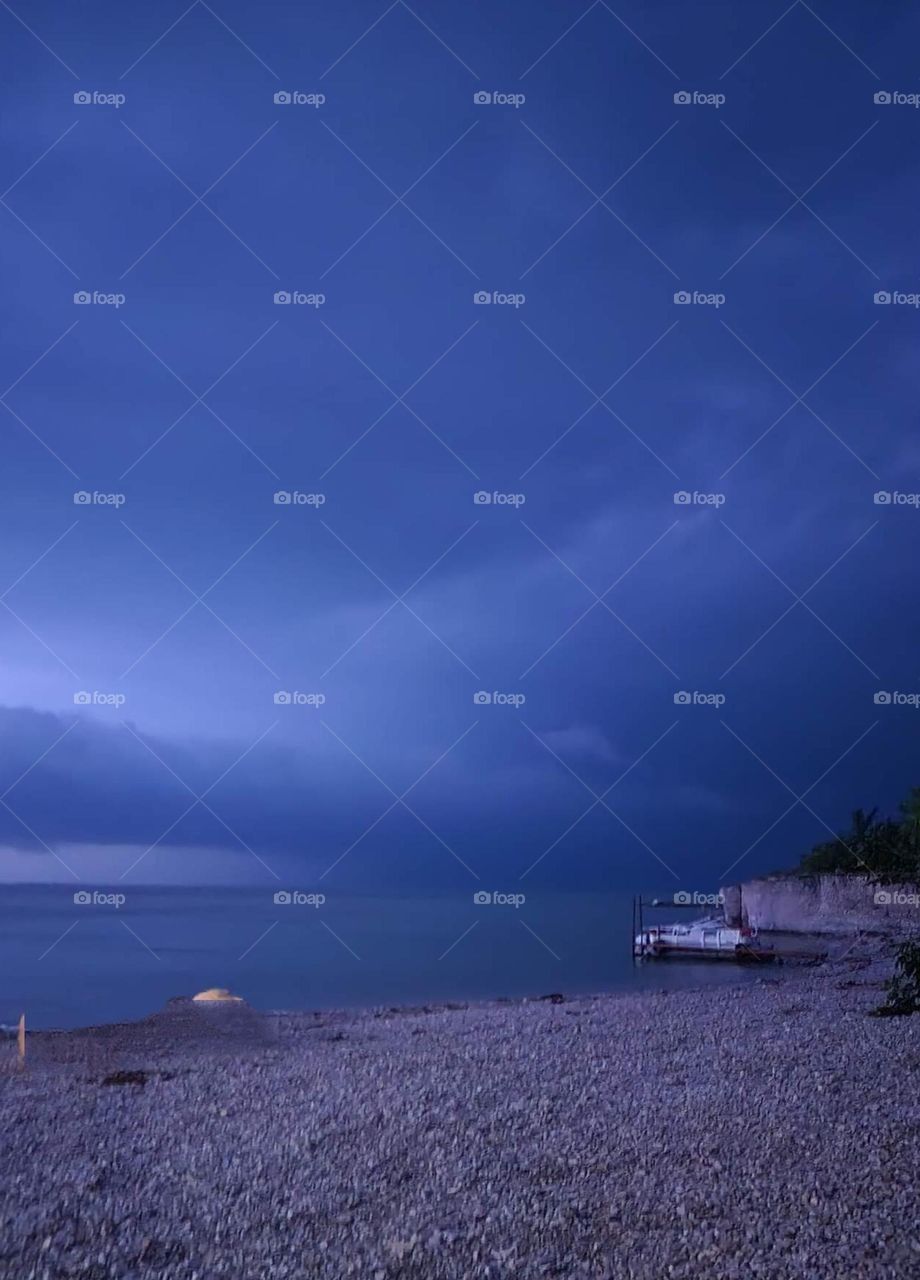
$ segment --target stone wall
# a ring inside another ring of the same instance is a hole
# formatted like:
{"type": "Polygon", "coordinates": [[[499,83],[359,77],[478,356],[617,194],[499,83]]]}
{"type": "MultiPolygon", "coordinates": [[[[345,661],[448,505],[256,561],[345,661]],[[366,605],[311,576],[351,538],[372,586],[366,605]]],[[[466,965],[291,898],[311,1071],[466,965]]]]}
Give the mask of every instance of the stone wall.
{"type": "Polygon", "coordinates": [[[802,876],[782,874],[722,887],[726,920],[731,925],[746,924],[760,930],[817,933],[850,933],[860,930],[902,931],[906,925],[920,926],[920,887],[913,885],[873,885],[864,877],[837,875],[802,876]]]}

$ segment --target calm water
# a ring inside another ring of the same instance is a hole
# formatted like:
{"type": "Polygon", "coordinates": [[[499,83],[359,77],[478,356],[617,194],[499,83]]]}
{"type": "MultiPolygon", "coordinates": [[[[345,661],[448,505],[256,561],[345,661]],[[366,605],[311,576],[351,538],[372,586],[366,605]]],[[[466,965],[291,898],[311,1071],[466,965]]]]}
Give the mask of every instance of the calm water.
{"type": "Polygon", "coordinates": [[[68,1027],[140,1017],[161,1007],[168,998],[213,986],[227,986],[259,1008],[312,1008],[357,1006],[611,990],[668,987],[744,981],[751,972],[732,964],[671,962],[633,966],[630,949],[631,897],[607,894],[529,894],[522,905],[475,904],[472,895],[408,899],[331,895],[324,904],[274,903],[272,889],[125,889],[126,901],[119,906],[106,902],[75,903],[71,886],[2,886],[0,896],[0,1023],[12,1024],[24,1010],[32,1027],[68,1027]]]}

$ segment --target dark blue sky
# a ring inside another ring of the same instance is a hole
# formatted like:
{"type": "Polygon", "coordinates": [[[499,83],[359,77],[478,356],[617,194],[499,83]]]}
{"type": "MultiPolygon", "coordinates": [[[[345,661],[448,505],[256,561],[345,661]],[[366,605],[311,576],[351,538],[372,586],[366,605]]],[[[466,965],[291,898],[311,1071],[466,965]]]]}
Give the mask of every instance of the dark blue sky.
{"type": "Polygon", "coordinates": [[[583,887],[691,884],[788,865],[859,804],[893,807],[917,775],[915,706],[875,694],[920,692],[915,574],[920,484],[916,417],[919,110],[875,95],[915,95],[918,15],[910,3],[676,3],[453,0],[154,4],[18,2],[0,7],[3,115],[0,587],[0,832],[7,878],[101,878],[311,882],[406,892],[487,883],[583,887]],[[274,303],[276,292],[325,297],[321,305],[274,303]],[[278,692],[324,696],[323,704],[275,703],[278,692]],[[325,95],[323,104],[274,102],[277,94],[325,95]],[[277,504],[276,491],[325,499],[277,504]],[[475,502],[477,492],[525,500],[475,502]]]}

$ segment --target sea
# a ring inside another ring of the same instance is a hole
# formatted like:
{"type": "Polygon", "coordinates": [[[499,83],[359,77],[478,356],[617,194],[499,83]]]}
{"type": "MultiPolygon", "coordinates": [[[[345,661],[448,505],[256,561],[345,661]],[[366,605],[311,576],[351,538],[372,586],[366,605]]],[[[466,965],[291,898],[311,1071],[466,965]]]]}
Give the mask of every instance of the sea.
{"type": "Polygon", "coordinates": [[[470,893],[425,897],[369,897],[270,889],[159,887],[117,889],[48,885],[0,885],[0,1025],[13,1026],[23,1012],[31,1028],[69,1028],[136,1019],[159,1010],[169,999],[216,986],[228,988],[262,1010],[374,1007],[604,992],[678,988],[750,981],[757,973],[723,961],[634,961],[632,957],[632,896],[624,893],[470,893]]]}

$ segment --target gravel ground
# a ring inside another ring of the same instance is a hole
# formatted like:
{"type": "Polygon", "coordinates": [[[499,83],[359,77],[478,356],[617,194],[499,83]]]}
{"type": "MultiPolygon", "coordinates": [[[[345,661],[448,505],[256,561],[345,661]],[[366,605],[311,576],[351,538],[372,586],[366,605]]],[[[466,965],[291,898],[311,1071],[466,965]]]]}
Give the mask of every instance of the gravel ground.
{"type": "Polygon", "coordinates": [[[920,1018],[870,1019],[891,963],[855,950],[843,961],[800,973],[786,969],[739,988],[423,1009],[268,1016],[178,1003],[140,1025],[31,1037],[29,1069],[0,1071],[0,1276],[24,1280],[273,1280],[354,1276],[374,1280],[459,1280],[466,1277],[607,1277],[611,1280],[894,1280],[919,1277],[920,1018]]]}

